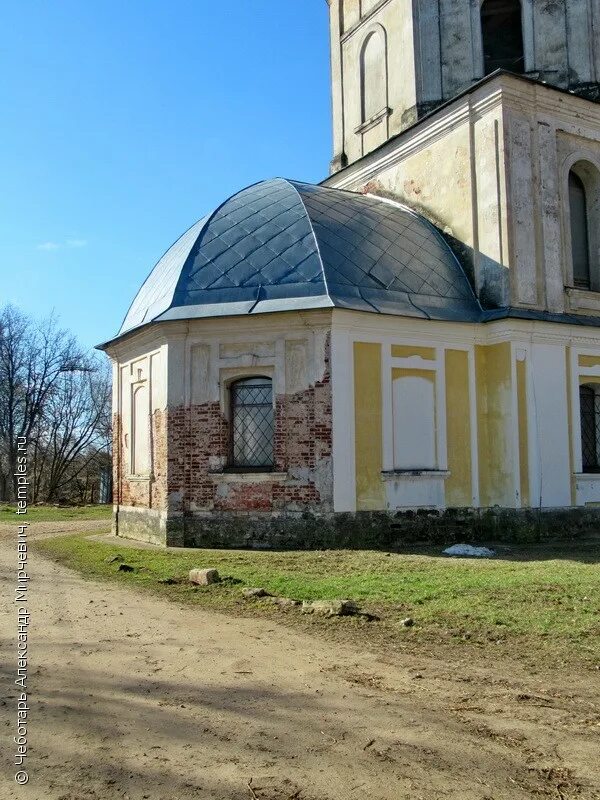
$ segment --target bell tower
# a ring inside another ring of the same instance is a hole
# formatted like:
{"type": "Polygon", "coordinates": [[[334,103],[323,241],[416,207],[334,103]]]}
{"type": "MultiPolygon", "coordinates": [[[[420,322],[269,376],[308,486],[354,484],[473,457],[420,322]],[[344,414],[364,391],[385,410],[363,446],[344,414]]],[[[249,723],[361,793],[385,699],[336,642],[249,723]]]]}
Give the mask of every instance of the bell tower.
{"type": "Polygon", "coordinates": [[[334,156],[330,170],[335,172],[356,161],[416,122],[437,106],[451,99],[498,68],[521,74],[595,100],[600,99],[600,36],[600,2],[596,0],[560,0],[550,3],[540,3],[535,0],[328,0],[330,15],[334,156]]]}

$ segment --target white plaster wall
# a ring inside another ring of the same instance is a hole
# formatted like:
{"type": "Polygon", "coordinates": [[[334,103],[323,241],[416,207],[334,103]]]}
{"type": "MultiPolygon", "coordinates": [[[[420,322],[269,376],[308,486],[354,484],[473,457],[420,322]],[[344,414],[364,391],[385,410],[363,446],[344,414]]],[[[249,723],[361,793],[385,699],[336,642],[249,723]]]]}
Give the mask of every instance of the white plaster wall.
{"type": "Polygon", "coordinates": [[[445,504],[444,499],[444,477],[417,476],[413,477],[405,476],[385,478],[386,505],[389,510],[395,510],[417,508],[443,508],[445,504]]]}
{"type": "Polygon", "coordinates": [[[514,265],[514,278],[511,295],[520,304],[535,306],[539,300],[538,288],[536,227],[539,211],[537,199],[537,188],[533,166],[535,162],[534,144],[535,127],[528,116],[517,112],[510,115],[507,134],[509,138],[511,155],[508,166],[511,195],[510,212],[511,216],[512,246],[511,260],[514,265]]]}
{"type": "Polygon", "coordinates": [[[571,506],[570,479],[570,452],[565,347],[561,344],[534,344],[530,350],[530,402],[531,418],[529,422],[534,433],[534,443],[530,457],[531,482],[530,489],[532,506],[550,507],[571,506]]]}
{"type": "Polygon", "coordinates": [[[432,380],[416,376],[403,376],[395,379],[392,384],[393,412],[394,469],[432,469],[436,467],[436,409],[435,386],[432,380]]]}
{"type": "MultiPolygon", "coordinates": [[[[343,147],[349,162],[357,160],[403,128],[406,113],[415,108],[416,100],[414,49],[411,2],[407,0],[389,0],[370,9],[365,7],[360,22],[356,22],[355,9],[351,6],[347,7],[346,22],[340,41],[332,43],[332,48],[339,49],[340,55],[336,53],[335,59],[339,72],[332,75],[334,97],[341,93],[342,115],[338,109],[336,124],[343,126],[343,147]],[[366,39],[374,32],[385,44],[385,65],[367,72],[368,93],[385,99],[390,111],[375,126],[366,131],[358,130],[363,122],[361,110],[361,53],[366,39]],[[382,79],[386,81],[387,86],[380,86],[382,79]]],[[[336,148],[341,139],[336,133],[336,148]]]]}
{"type": "Polygon", "coordinates": [[[577,505],[583,506],[587,505],[596,506],[600,505],[600,475],[593,475],[582,475],[578,476],[575,482],[576,500],[577,505]]]}
{"type": "Polygon", "coordinates": [[[135,338],[111,349],[109,353],[113,362],[113,414],[119,414],[121,422],[121,455],[125,474],[145,475],[152,471],[150,417],[156,410],[163,410],[166,406],[166,363],[164,345],[143,337],[135,338]]]}

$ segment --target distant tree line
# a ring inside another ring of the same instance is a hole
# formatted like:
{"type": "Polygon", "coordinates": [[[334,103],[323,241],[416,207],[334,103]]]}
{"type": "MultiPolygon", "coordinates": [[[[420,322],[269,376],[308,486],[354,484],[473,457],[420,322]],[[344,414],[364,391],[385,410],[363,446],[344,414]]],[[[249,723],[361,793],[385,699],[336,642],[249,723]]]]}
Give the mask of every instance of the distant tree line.
{"type": "Polygon", "coordinates": [[[12,501],[15,497],[15,479],[18,437],[26,437],[28,444],[29,502],[62,502],[81,503],[98,502],[100,474],[110,470],[111,415],[110,410],[111,377],[108,362],[103,356],[87,353],[69,332],[60,328],[53,316],[38,324],[12,305],[0,309],[0,501],[12,501]]]}

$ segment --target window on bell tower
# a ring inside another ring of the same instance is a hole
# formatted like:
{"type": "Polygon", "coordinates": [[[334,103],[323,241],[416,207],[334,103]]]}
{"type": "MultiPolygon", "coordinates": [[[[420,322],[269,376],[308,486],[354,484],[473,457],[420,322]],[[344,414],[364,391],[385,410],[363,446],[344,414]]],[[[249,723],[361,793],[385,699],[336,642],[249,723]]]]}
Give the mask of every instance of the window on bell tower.
{"type": "Polygon", "coordinates": [[[568,173],[567,191],[568,207],[564,209],[568,216],[568,234],[570,234],[570,253],[571,259],[570,270],[567,268],[567,279],[570,285],[578,289],[600,292],[600,172],[594,164],[587,160],[580,160],[572,165],[568,173]]]}
{"type": "Polygon", "coordinates": [[[573,285],[578,288],[591,289],[591,283],[589,241],[587,201],[585,187],[583,181],[572,169],[569,173],[569,199],[573,276],[573,285]]]}
{"type": "Polygon", "coordinates": [[[524,73],[524,50],[522,26],[522,12],[520,0],[484,0],[481,7],[481,23],[484,63],[484,71],[486,75],[498,69],[504,69],[518,73],[524,73]]]}

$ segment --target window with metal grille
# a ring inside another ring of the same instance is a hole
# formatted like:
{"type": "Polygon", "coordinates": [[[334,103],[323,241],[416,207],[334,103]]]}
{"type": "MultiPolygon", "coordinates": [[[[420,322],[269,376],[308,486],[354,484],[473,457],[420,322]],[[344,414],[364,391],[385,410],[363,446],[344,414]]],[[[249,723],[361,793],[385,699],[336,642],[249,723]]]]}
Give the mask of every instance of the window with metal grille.
{"type": "Polygon", "coordinates": [[[271,379],[264,377],[254,377],[237,381],[231,385],[231,463],[233,467],[245,469],[267,469],[273,466],[274,417],[272,383],[271,379]]]}
{"type": "Polygon", "coordinates": [[[520,0],[484,0],[481,9],[481,24],[485,74],[489,74],[497,69],[504,69],[518,73],[524,73],[524,50],[522,28],[522,12],[520,0]]]}
{"type": "Polygon", "coordinates": [[[600,472],[600,465],[598,455],[598,446],[600,439],[600,397],[592,386],[580,386],[581,443],[582,449],[582,466],[583,472],[600,472]]]}

